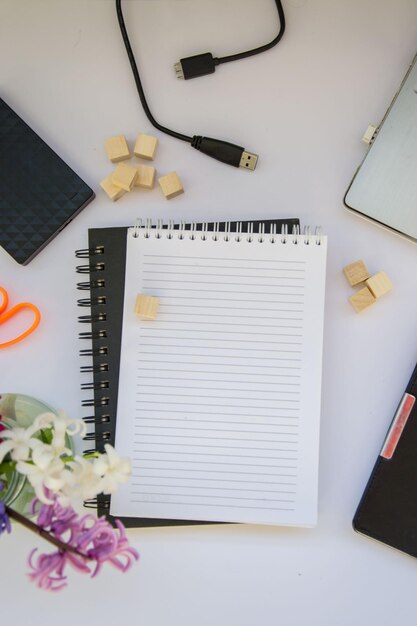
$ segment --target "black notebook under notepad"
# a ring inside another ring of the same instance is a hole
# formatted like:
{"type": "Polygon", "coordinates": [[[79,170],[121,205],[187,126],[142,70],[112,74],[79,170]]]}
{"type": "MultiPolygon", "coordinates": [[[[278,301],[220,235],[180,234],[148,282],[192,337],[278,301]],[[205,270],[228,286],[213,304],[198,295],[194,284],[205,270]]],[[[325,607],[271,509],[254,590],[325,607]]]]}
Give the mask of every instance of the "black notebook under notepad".
{"type": "Polygon", "coordinates": [[[93,379],[82,387],[93,392],[83,405],[92,409],[85,421],[94,427],[86,437],[92,441],[92,448],[102,451],[106,442],[115,443],[119,452],[132,459],[134,480],[127,494],[97,497],[98,514],[121,519],[128,526],[146,526],[251,521],[251,508],[256,509],[262,523],[293,523],[297,489],[303,496],[305,510],[300,525],[314,525],[315,517],[316,456],[318,452],[318,433],[326,239],[319,235],[280,235],[283,224],[289,232],[300,223],[295,219],[241,223],[237,222],[149,228],[107,228],[89,229],[89,248],[76,254],[89,260],[76,269],[87,276],[77,287],[87,293],[77,304],[90,309],[78,320],[87,327],[80,335],[87,347],[80,353],[91,361],[81,369],[93,379]],[[160,296],[161,306],[157,322],[145,323],[138,367],[141,383],[133,394],[129,378],[130,360],[130,300],[138,291],[160,296]],[[307,391],[312,412],[308,442],[297,436],[302,363],[319,372],[307,391]],[[296,484],[297,460],[299,452],[311,462],[308,493],[303,494],[303,484],[296,484]],[[230,475],[221,473],[228,465],[239,480],[252,482],[249,493],[234,491],[230,475]],[[136,253],[146,257],[143,276],[134,282],[136,293],[130,293],[136,253]],[[303,319],[304,304],[314,304],[314,321],[303,319]],[[281,261],[270,252],[274,248],[293,251],[281,261]],[[222,429],[211,435],[213,423],[207,424],[208,420],[223,418],[222,429]],[[126,446],[137,437],[129,429],[138,429],[138,445],[126,455],[126,446]],[[193,486],[207,479],[197,503],[193,486]],[[215,307],[219,289],[223,300],[221,319],[215,307]],[[227,346],[227,360],[221,359],[221,344],[227,346]],[[221,479],[222,488],[230,491],[218,494],[216,481],[221,479]],[[236,372],[247,372],[248,381],[240,375],[234,385],[236,372]],[[312,342],[302,346],[304,330],[312,342]],[[265,310],[265,320],[259,319],[259,305],[265,310]],[[236,300],[245,288],[245,303],[236,300]],[[217,389],[219,376],[223,378],[221,394],[217,389]],[[213,240],[220,244],[210,256],[213,240]],[[217,466],[207,464],[215,454],[217,466]],[[258,419],[263,430],[253,431],[258,419]],[[231,370],[222,375],[226,363],[231,370]],[[176,491],[172,481],[181,482],[176,491]],[[137,414],[129,415],[136,404],[137,414]],[[170,313],[174,300],[174,318],[170,313]],[[262,347],[257,342],[264,335],[262,347]],[[237,432],[241,440],[236,446],[237,432]]]}

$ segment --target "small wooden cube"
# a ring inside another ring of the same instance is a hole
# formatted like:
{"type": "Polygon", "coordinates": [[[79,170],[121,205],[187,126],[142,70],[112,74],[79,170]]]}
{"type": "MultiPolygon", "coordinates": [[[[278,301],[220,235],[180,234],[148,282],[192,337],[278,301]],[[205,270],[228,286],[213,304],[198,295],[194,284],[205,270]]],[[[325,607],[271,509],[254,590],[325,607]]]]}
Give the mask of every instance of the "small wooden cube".
{"type": "Polygon", "coordinates": [[[181,181],[175,171],[174,171],[158,179],[159,184],[167,200],[184,193],[184,189],[182,185],[181,181]]]}
{"type": "Polygon", "coordinates": [[[100,183],[100,185],[105,192],[112,201],[116,201],[127,192],[123,189],[116,186],[112,181],[112,174],[103,179],[100,183]]]}
{"type": "Polygon", "coordinates": [[[376,299],[387,293],[392,290],[393,286],[391,281],[385,272],[381,271],[373,276],[366,280],[366,284],[376,299]]]}
{"type": "Polygon", "coordinates": [[[154,187],[156,170],[155,167],[139,164],[141,165],[135,165],[136,170],[137,168],[138,174],[135,184],[136,186],[148,189],[153,189],[154,187]]]}
{"type": "Polygon", "coordinates": [[[153,296],[149,296],[142,294],[138,294],[136,298],[135,306],[134,311],[141,321],[155,320],[156,319],[159,306],[159,298],[153,296]]]}
{"type": "Polygon", "coordinates": [[[354,286],[364,281],[370,277],[370,275],[365,264],[361,259],[355,262],[348,265],[343,268],[344,273],[351,286],[354,286]]]}
{"type": "Polygon", "coordinates": [[[105,147],[108,158],[113,162],[118,162],[130,158],[130,153],[128,145],[126,139],[124,135],[118,135],[120,136],[111,137],[105,141],[105,147]]]}
{"type": "Polygon", "coordinates": [[[348,299],[352,305],[357,313],[358,313],[369,307],[371,305],[376,301],[376,299],[369,289],[366,286],[358,291],[348,299]]]}
{"type": "Polygon", "coordinates": [[[126,191],[131,191],[134,185],[138,175],[137,169],[135,167],[120,163],[116,168],[112,175],[112,180],[113,184],[122,189],[126,191]]]}
{"type": "Polygon", "coordinates": [[[137,157],[142,158],[148,160],[154,160],[155,154],[158,144],[158,139],[154,136],[143,134],[139,134],[136,141],[134,148],[134,153],[137,157]]]}

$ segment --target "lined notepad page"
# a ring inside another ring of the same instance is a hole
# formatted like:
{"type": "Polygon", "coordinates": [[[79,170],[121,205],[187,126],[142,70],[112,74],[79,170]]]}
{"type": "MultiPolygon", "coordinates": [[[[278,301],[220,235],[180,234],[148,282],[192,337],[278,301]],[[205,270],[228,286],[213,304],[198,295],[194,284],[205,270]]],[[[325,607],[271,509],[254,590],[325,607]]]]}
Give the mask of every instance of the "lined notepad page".
{"type": "Polygon", "coordinates": [[[131,228],[128,232],[123,329],[115,445],[120,454],[132,458],[132,480],[111,497],[111,514],[115,516],[298,525],[312,525],[316,522],[323,317],[325,278],[326,238],[311,237],[307,246],[301,236],[296,244],[290,235],[283,244],[280,237],[238,241],[234,237],[202,240],[199,232],[193,241],[186,231],[182,240],[176,231],[170,240],[164,232],[159,240],[152,231],[147,239],[142,230],[136,239],[131,228]],[[160,297],[160,310],[156,321],[139,321],[133,312],[137,293],[160,297]]]}

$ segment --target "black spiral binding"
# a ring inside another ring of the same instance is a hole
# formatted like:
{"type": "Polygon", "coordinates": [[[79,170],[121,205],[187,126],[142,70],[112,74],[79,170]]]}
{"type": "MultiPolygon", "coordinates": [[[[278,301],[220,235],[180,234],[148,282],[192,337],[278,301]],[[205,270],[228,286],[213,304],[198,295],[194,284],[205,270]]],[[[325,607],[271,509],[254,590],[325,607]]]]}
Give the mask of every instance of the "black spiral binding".
{"type": "Polygon", "coordinates": [[[302,234],[298,224],[293,224],[290,230],[287,223],[282,223],[281,228],[277,228],[277,224],[272,220],[268,220],[261,222],[218,222],[186,223],[182,221],[177,224],[170,222],[166,225],[159,219],[155,225],[150,219],[144,220],[138,219],[129,234],[134,238],[142,237],[146,239],[153,237],[157,239],[164,237],[171,239],[175,237],[181,240],[185,239],[206,241],[207,240],[219,241],[254,242],[262,243],[291,244],[295,245],[302,244],[309,245],[313,244],[322,245],[321,227],[317,226],[313,234],[309,226],[304,227],[302,234]]]}
{"type": "MultiPolygon", "coordinates": [[[[104,452],[106,442],[114,443],[109,429],[110,417],[107,411],[108,401],[108,395],[110,384],[109,380],[108,347],[106,325],[107,316],[106,311],[105,280],[99,275],[106,269],[103,257],[105,251],[103,245],[94,248],[84,249],[76,251],[76,258],[88,260],[88,263],[75,267],[78,274],[89,275],[89,279],[77,283],[77,290],[89,292],[90,297],[78,299],[77,303],[80,308],[89,308],[91,313],[79,316],[78,321],[82,324],[93,325],[93,328],[79,333],[79,338],[84,344],[85,340],[91,343],[89,347],[80,349],[80,355],[82,359],[90,359],[90,363],[81,365],[80,370],[83,375],[90,375],[90,380],[81,384],[81,390],[92,392],[92,397],[82,400],[82,407],[94,407],[94,414],[83,417],[85,423],[93,426],[94,430],[87,433],[84,437],[85,442],[93,443],[94,447],[84,451],[85,457],[97,451],[104,452]]],[[[84,501],[84,507],[108,512],[110,508],[110,497],[101,494],[95,498],[84,501]]]]}

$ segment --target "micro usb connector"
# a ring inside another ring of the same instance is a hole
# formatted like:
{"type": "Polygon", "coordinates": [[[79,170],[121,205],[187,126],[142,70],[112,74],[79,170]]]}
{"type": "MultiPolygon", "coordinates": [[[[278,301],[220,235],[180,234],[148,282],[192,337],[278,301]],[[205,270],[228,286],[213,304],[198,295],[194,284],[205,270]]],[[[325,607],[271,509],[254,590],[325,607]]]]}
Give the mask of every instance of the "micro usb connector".
{"type": "Polygon", "coordinates": [[[211,53],[203,53],[195,56],[184,58],[177,62],[174,66],[177,78],[186,80],[214,73],[217,63],[211,53]]]}

